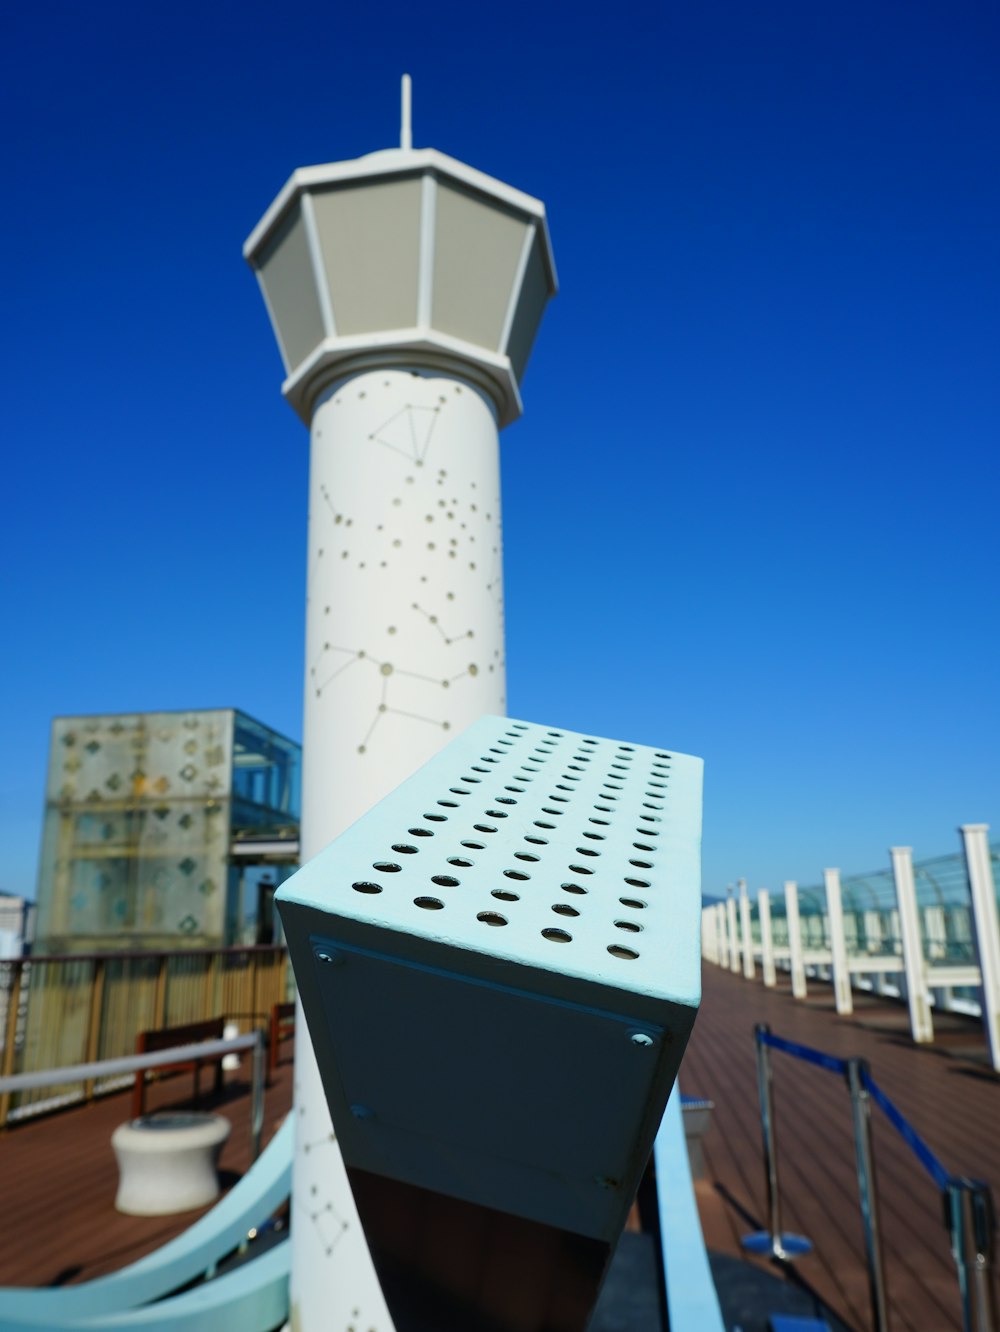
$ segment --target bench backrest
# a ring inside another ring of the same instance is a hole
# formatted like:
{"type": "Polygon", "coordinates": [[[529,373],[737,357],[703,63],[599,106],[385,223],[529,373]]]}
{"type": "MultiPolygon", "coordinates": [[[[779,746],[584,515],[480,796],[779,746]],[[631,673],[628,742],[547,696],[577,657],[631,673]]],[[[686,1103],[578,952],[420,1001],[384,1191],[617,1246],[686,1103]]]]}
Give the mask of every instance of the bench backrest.
{"type": "MultiPolygon", "coordinates": [[[[225,1020],[223,1016],[203,1021],[140,1032],[137,1037],[136,1052],[140,1054],[155,1052],[201,1041],[223,1039],[225,1020]]],[[[132,1117],[137,1118],[145,1113],[145,1097],[146,1073],[141,1069],[136,1075],[133,1092],[132,1117]]],[[[199,1086],[199,1060],[187,1059],[158,1069],[159,1074],[193,1068],[195,1073],[195,1098],[197,1102],[199,1086]]],[[[216,1091],[220,1092],[222,1088],[222,1054],[209,1057],[216,1062],[216,1091]]]]}
{"type": "Polygon", "coordinates": [[[223,1016],[203,1021],[163,1028],[148,1030],[138,1033],[136,1053],[150,1053],[203,1040],[223,1039],[225,1021],[223,1016]]]}
{"type": "Polygon", "coordinates": [[[296,1006],[294,1002],[277,1003],[272,1006],[270,1029],[268,1071],[269,1084],[277,1066],[278,1060],[278,1050],[280,1041],[289,1035],[293,1034],[295,1029],[295,1012],[296,1006]]]}

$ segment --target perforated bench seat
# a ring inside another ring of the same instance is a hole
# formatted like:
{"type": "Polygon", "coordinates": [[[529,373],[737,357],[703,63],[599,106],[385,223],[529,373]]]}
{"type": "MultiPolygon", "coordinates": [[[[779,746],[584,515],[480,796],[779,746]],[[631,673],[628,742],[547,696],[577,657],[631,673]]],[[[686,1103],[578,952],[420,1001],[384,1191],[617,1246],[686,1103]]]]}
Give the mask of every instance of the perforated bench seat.
{"type": "Polygon", "coordinates": [[[700,851],[702,762],[690,756],[488,716],[476,723],[288,881],[276,896],[340,1146],[349,1169],[388,1178],[611,1244],[617,1239],[649,1153],[700,999],[700,851]]]}

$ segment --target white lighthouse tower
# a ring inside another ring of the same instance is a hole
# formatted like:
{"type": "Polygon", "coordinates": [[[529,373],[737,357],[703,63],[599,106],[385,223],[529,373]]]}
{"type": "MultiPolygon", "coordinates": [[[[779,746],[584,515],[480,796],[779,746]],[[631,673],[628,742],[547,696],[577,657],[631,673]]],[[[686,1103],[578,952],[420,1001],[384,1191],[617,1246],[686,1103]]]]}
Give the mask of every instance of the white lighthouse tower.
{"type": "MultiPolygon", "coordinates": [[[[505,711],[502,558],[498,430],[521,415],[519,384],[543,310],[557,283],[543,204],[435,150],[411,148],[408,79],[404,79],[402,146],[358,159],[296,170],[245,243],[244,254],[257,275],[286,370],[282,392],[311,431],[301,859],[309,860],[455,735],[483,714],[505,711]]],[[[366,1247],[334,1135],[307,1030],[299,1012],[295,1058],[296,1141],[293,1186],[292,1328],[297,1332],[390,1332],[392,1327],[366,1247]]]]}

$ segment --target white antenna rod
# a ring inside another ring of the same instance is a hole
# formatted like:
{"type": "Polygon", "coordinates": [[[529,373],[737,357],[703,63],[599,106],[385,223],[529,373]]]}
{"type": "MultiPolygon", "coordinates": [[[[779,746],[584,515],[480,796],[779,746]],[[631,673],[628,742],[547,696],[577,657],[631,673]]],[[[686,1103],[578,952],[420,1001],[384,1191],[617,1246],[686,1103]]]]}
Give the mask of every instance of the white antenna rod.
{"type": "Polygon", "coordinates": [[[400,145],[401,149],[412,150],[411,106],[412,86],[410,74],[403,74],[401,84],[401,126],[400,145]]]}

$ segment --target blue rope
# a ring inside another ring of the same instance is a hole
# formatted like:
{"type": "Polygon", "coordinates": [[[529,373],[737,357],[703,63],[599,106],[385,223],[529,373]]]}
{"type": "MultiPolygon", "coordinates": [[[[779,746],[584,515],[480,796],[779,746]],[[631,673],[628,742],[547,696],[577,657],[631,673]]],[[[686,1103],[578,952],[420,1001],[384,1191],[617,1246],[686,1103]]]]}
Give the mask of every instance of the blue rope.
{"type": "MultiPolygon", "coordinates": [[[[864,1087],[930,1175],[939,1189],[946,1190],[953,1178],[902,1113],[874,1081],[864,1068],[862,1074],[864,1087]]],[[[767,1032],[759,1031],[755,1034],[759,1041],[792,1056],[835,1073],[846,1074],[848,1062],[823,1052],[784,1039],[767,1032]]]]}
{"type": "Polygon", "coordinates": [[[932,1151],[885,1093],[881,1090],[868,1073],[863,1071],[863,1080],[865,1088],[931,1176],[938,1188],[943,1190],[947,1188],[952,1177],[932,1151]]]}
{"type": "Polygon", "coordinates": [[[835,1073],[846,1074],[847,1065],[845,1061],[820,1051],[777,1037],[770,1033],[760,1032],[758,1036],[758,1040],[790,1055],[835,1073]]]}

